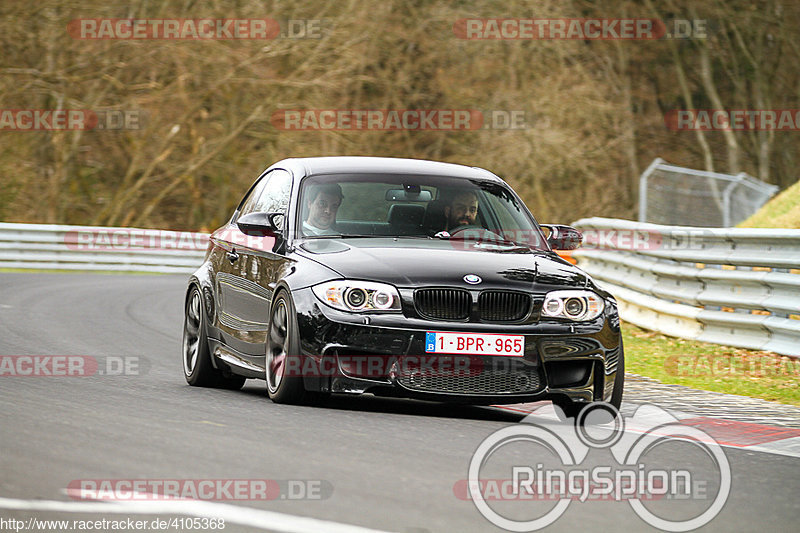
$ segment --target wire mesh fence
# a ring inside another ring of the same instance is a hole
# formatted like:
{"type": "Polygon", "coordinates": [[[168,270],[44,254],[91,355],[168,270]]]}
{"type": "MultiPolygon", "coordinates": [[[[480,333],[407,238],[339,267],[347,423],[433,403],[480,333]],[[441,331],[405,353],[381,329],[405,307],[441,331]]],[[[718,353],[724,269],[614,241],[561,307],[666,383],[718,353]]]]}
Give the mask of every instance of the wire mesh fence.
{"type": "Polygon", "coordinates": [[[778,187],[763,182],[744,173],[733,175],[691,169],[667,164],[662,159],[656,158],[640,177],[640,192],[639,221],[659,224],[706,227],[731,227],[744,220],[754,213],[772,196],[777,192],[778,187]]]}

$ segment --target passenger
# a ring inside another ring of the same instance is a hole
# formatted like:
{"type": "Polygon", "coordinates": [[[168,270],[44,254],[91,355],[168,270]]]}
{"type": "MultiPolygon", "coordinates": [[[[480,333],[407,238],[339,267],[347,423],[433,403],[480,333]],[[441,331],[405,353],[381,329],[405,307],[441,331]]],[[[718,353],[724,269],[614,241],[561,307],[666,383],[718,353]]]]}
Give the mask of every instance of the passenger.
{"type": "Polygon", "coordinates": [[[303,233],[307,235],[338,235],[339,233],[336,229],[336,215],[343,199],[343,193],[340,185],[335,183],[324,183],[311,185],[306,202],[308,214],[302,225],[303,233]]]}

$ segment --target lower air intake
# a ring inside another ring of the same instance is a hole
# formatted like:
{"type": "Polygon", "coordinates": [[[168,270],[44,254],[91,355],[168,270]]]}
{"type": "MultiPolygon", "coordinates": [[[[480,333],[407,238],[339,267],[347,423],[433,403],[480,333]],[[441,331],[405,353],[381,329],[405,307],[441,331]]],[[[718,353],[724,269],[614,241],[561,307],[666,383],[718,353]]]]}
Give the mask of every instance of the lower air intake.
{"type": "Polygon", "coordinates": [[[439,372],[434,373],[422,371],[417,372],[411,371],[397,378],[398,383],[407,389],[424,392],[482,395],[531,393],[539,391],[542,387],[539,368],[521,363],[511,364],[503,368],[492,368],[488,365],[479,372],[471,372],[467,375],[450,375],[439,372]]]}

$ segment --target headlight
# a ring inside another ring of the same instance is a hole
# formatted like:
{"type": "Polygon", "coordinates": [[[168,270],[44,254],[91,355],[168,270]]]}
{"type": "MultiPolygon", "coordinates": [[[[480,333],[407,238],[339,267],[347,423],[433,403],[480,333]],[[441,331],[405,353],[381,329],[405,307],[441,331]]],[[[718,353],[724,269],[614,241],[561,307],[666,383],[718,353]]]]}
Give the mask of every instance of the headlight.
{"type": "Polygon", "coordinates": [[[574,321],[585,321],[594,319],[602,313],[604,309],[604,300],[598,295],[593,292],[585,290],[561,290],[557,291],[553,291],[547,294],[542,308],[542,316],[558,318],[565,318],[574,321]]]}
{"type": "Polygon", "coordinates": [[[371,282],[347,280],[335,280],[337,281],[326,282],[312,287],[313,292],[322,302],[336,309],[352,312],[397,312],[401,310],[399,294],[393,285],[371,282]]]}

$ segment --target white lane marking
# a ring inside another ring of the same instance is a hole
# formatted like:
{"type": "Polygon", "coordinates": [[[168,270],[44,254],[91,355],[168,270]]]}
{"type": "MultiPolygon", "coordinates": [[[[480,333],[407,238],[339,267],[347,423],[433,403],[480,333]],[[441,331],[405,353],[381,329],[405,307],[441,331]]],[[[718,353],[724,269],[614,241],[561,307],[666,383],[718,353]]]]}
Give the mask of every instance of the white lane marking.
{"type": "Polygon", "coordinates": [[[793,437],[785,439],[779,440],[761,444],[753,445],[741,448],[748,451],[756,451],[793,457],[800,458],[800,437],[793,437]]]}
{"type": "Polygon", "coordinates": [[[316,533],[320,531],[335,533],[388,533],[383,531],[330,521],[292,515],[234,505],[215,502],[191,500],[171,501],[155,501],[75,502],[44,500],[30,500],[6,498],[0,497],[0,509],[52,512],[114,514],[144,514],[148,515],[173,514],[206,518],[221,518],[227,522],[263,530],[287,533],[316,533]]]}

